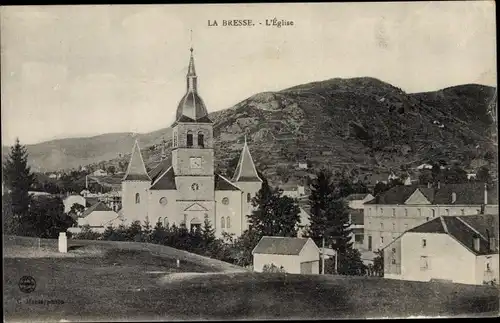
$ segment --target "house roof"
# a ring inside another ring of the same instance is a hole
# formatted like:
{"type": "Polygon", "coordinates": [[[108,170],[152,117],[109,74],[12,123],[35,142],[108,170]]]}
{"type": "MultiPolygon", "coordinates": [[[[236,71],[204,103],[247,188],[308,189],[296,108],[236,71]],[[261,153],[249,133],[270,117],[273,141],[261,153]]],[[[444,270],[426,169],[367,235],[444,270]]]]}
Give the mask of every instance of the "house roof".
{"type": "Polygon", "coordinates": [[[102,202],[98,202],[85,210],[80,217],[81,218],[83,218],[95,211],[112,211],[112,209],[107,206],[102,202]]]}
{"type": "Polygon", "coordinates": [[[347,201],[359,200],[363,200],[368,194],[369,193],[354,193],[349,195],[344,199],[347,201]]]}
{"type": "Polygon", "coordinates": [[[215,174],[215,190],[218,191],[240,191],[240,188],[239,188],[233,184],[227,179],[221,175],[217,174],[215,174]]]}
{"type": "Polygon", "coordinates": [[[245,141],[234,175],[232,181],[235,182],[262,182],[262,180],[257,173],[257,171],[251,155],[247,143],[245,136],[245,141]]]}
{"type": "Polygon", "coordinates": [[[308,239],[304,238],[281,237],[263,236],[255,248],[253,249],[252,254],[258,253],[259,254],[266,254],[289,255],[299,255],[305,244],[307,243],[308,239]]]}
{"type": "MultiPolygon", "coordinates": [[[[396,186],[383,193],[379,194],[372,200],[364,204],[404,204],[407,199],[418,189],[429,201],[432,204],[447,205],[445,204],[470,205],[479,205],[484,204],[484,183],[474,182],[469,183],[459,184],[444,184],[437,188],[429,188],[425,186],[414,185],[408,186],[396,186]],[[454,203],[452,203],[452,196],[455,192],[456,199],[454,203]]],[[[488,204],[498,204],[497,188],[495,185],[488,188],[487,194],[488,204]]]]}
{"type": "Polygon", "coordinates": [[[123,177],[123,181],[149,181],[150,179],[147,172],[141,153],[137,138],[132,149],[131,156],[125,176],[123,177]]]}
{"type": "Polygon", "coordinates": [[[445,216],[436,218],[412,229],[407,232],[442,234],[448,234],[473,253],[477,255],[491,254],[498,252],[498,214],[493,215],[488,214],[484,215],[456,216],[445,216]],[[494,238],[496,242],[495,245],[495,250],[490,250],[489,245],[489,238],[494,238]],[[479,237],[479,250],[474,249],[474,239],[479,237]]]}

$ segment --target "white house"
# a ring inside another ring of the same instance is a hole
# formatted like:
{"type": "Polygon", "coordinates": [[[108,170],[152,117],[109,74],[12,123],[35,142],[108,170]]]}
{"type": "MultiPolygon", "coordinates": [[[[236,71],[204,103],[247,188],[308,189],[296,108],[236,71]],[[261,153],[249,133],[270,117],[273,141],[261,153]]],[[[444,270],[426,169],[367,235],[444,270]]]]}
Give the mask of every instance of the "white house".
{"type": "Polygon", "coordinates": [[[92,231],[101,233],[105,231],[106,227],[110,225],[114,227],[119,226],[122,222],[118,213],[112,210],[103,203],[100,202],[93,205],[86,210],[84,212],[78,219],[78,228],[69,228],[72,230],[67,230],[75,233],[80,232],[83,226],[89,225],[92,231]]]}
{"type": "Polygon", "coordinates": [[[86,207],[86,201],[84,197],[80,195],[69,195],[63,200],[64,208],[64,212],[67,213],[71,210],[71,208],[74,204],[78,204],[84,206],[82,207],[86,207]]]}
{"type": "Polygon", "coordinates": [[[107,172],[101,169],[99,169],[95,171],[92,174],[92,176],[106,176],[108,175],[107,172]]]}
{"type": "Polygon", "coordinates": [[[298,198],[305,195],[305,187],[301,185],[297,185],[293,184],[295,185],[283,185],[279,187],[283,190],[282,196],[287,196],[293,198],[298,198]]]}
{"type": "Polygon", "coordinates": [[[253,258],[253,267],[255,272],[263,272],[264,266],[273,264],[279,268],[282,266],[287,273],[296,274],[319,274],[320,249],[316,245],[312,239],[300,238],[263,236],[252,252],[253,258]]]}
{"type": "Polygon", "coordinates": [[[298,163],[298,169],[308,169],[307,163],[298,163]]]}
{"type": "Polygon", "coordinates": [[[418,281],[446,281],[457,283],[480,285],[499,281],[498,227],[499,229],[498,214],[492,215],[483,215],[455,216],[443,216],[435,218],[421,225],[407,231],[398,238],[384,248],[384,278],[418,281]]]}

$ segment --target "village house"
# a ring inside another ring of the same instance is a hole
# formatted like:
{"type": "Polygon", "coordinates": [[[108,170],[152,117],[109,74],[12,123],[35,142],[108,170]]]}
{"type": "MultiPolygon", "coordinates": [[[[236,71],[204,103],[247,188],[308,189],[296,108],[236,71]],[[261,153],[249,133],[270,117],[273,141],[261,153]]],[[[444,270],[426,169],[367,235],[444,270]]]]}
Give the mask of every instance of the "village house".
{"type": "MultiPolygon", "coordinates": [[[[365,249],[371,251],[381,250],[403,233],[434,218],[442,216],[476,215],[483,213],[498,213],[498,200],[495,186],[489,189],[483,183],[466,183],[464,184],[454,184],[440,185],[434,188],[427,186],[397,186],[377,196],[371,201],[364,204],[364,215],[365,249]]],[[[392,247],[398,249],[398,243],[392,247]]]]}
{"type": "Polygon", "coordinates": [[[300,163],[299,161],[298,165],[298,169],[308,169],[308,167],[307,163],[300,163]]]}
{"type": "Polygon", "coordinates": [[[407,231],[384,248],[384,278],[418,281],[446,281],[457,283],[480,285],[485,284],[498,283],[499,279],[498,228],[499,228],[498,215],[482,214],[481,215],[459,216],[440,216],[407,231]]]}
{"type": "Polygon", "coordinates": [[[284,185],[279,186],[281,187],[279,188],[283,190],[282,196],[287,196],[293,198],[298,198],[305,195],[305,187],[301,185],[293,184],[286,184],[284,185]]]}
{"type": "Polygon", "coordinates": [[[64,208],[64,212],[67,213],[69,213],[71,209],[71,208],[74,204],[78,204],[84,207],[86,207],[86,201],[84,197],[80,195],[70,195],[63,199],[64,208]]]}
{"type": "Polygon", "coordinates": [[[81,232],[82,227],[88,225],[92,231],[99,233],[103,233],[108,226],[118,227],[122,223],[122,219],[119,216],[119,214],[111,209],[102,202],[98,202],[85,210],[82,215],[78,217],[77,223],[77,227],[69,228],[68,231],[73,233],[77,233],[81,232]]]}
{"type": "Polygon", "coordinates": [[[296,274],[319,274],[320,251],[312,239],[308,238],[276,237],[264,236],[252,251],[253,259],[253,270],[256,272],[263,272],[264,266],[269,265],[274,265],[279,268],[283,268],[287,273],[296,274]]]}
{"type": "Polygon", "coordinates": [[[107,176],[108,174],[107,172],[101,169],[99,169],[95,171],[90,175],[98,177],[107,176]]]}

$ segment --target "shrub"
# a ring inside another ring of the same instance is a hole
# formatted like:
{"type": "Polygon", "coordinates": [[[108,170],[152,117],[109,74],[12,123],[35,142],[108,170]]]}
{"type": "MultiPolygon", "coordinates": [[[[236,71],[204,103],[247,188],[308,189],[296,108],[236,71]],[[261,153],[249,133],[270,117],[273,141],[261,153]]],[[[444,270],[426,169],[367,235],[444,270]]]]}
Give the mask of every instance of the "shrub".
{"type": "Polygon", "coordinates": [[[99,233],[94,231],[93,232],[89,225],[86,225],[82,227],[82,231],[79,233],[75,235],[74,239],[81,240],[96,240],[102,236],[103,235],[99,233]]]}
{"type": "Polygon", "coordinates": [[[265,266],[264,264],[263,271],[265,273],[286,273],[285,268],[284,270],[283,266],[277,267],[276,265],[272,264],[266,264],[265,266]]]}

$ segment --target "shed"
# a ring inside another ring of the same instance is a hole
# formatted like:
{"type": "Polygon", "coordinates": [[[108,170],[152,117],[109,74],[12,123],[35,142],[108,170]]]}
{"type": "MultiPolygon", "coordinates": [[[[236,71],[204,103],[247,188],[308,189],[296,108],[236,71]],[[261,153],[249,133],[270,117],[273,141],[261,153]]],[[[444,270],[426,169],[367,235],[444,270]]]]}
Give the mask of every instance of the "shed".
{"type": "Polygon", "coordinates": [[[273,264],[279,268],[283,267],[287,273],[296,274],[319,274],[320,250],[311,238],[279,237],[263,236],[252,252],[253,258],[253,266],[255,272],[262,272],[265,265],[269,265],[273,264]]]}

